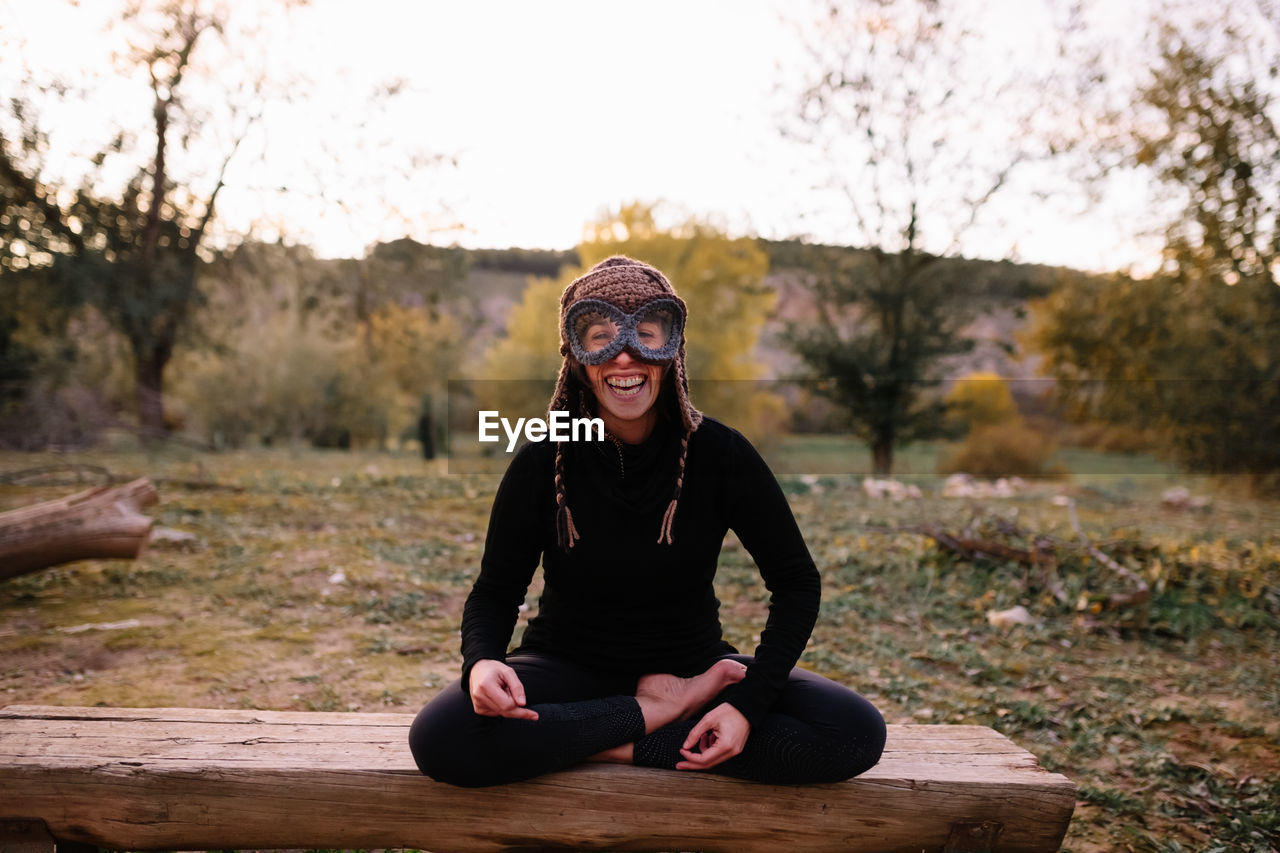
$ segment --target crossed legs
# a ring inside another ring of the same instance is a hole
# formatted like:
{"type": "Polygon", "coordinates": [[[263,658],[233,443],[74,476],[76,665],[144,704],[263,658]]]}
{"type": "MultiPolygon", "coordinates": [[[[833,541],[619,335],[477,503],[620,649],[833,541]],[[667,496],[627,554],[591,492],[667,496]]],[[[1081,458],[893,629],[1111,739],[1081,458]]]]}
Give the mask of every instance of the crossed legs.
{"type": "MultiPolygon", "coordinates": [[[[421,772],[438,780],[465,786],[482,786],[523,780],[589,760],[629,761],[638,765],[673,768],[680,759],[679,749],[701,712],[713,706],[718,692],[741,677],[742,668],[728,661],[750,664],[750,656],[734,655],[692,680],[659,675],[637,679],[584,669],[562,660],[538,655],[518,655],[505,661],[518,673],[530,707],[539,713],[536,721],[476,715],[460,682],[451,683],[417,715],[410,732],[409,745],[421,772]]],[[[716,767],[714,772],[772,783],[834,782],[859,774],[875,764],[884,745],[884,722],[875,708],[862,697],[827,679],[797,667],[770,712],[758,721],[741,754],[716,767]]]]}

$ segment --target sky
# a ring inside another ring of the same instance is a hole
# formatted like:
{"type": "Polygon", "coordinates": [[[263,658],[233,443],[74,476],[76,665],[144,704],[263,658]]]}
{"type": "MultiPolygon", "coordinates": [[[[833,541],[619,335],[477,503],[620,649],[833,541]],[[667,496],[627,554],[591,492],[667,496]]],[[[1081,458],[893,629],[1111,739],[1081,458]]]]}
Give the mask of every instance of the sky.
{"type": "MultiPolygon", "coordinates": [[[[669,223],[696,215],[733,233],[849,244],[849,221],[816,187],[825,179],[821,161],[779,132],[780,116],[789,110],[802,58],[796,15],[806,4],[781,0],[655,0],[647,2],[423,2],[314,0],[310,6],[276,18],[264,49],[250,57],[290,84],[270,100],[232,162],[218,207],[222,234],[306,242],[322,256],[359,256],[373,242],[407,235],[425,241],[474,247],[570,248],[580,240],[584,224],[627,202],[653,202],[669,223]],[[398,95],[382,100],[370,95],[391,79],[400,81],[398,95]]],[[[82,82],[94,95],[72,107],[47,109],[48,124],[58,130],[48,161],[68,171],[110,136],[109,127],[149,111],[145,78],[123,79],[113,68],[112,51],[121,45],[105,32],[117,4],[109,0],[0,2],[0,83],[55,77],[82,82]]],[[[1077,183],[1046,170],[992,203],[1000,224],[977,230],[961,250],[968,255],[1106,269],[1150,263],[1159,242],[1141,231],[1151,204],[1147,185],[1136,176],[1120,176],[1092,206],[1077,183]]],[[[953,0],[971,5],[994,65],[1019,52],[1052,51],[1055,34],[1039,0],[953,0]]],[[[257,0],[229,0],[234,6],[262,8],[257,0]]]]}

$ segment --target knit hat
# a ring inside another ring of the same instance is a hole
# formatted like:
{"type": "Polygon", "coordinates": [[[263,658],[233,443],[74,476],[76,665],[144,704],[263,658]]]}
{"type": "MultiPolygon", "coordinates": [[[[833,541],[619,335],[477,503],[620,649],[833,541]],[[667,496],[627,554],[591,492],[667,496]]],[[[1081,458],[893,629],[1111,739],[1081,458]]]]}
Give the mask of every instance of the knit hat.
{"type": "MultiPolygon", "coordinates": [[[[566,320],[573,305],[581,300],[589,299],[607,303],[628,314],[657,299],[668,299],[677,303],[682,313],[687,311],[685,304],[662,273],[653,267],[625,256],[613,256],[600,262],[566,287],[560,301],[560,352],[564,359],[549,410],[581,415],[594,403],[594,393],[586,382],[583,368],[573,354],[566,327],[566,320]]],[[[671,369],[665,374],[656,405],[666,404],[676,410],[669,413],[679,418],[683,430],[678,470],[672,498],[664,514],[658,538],[659,543],[672,544],[672,526],[683,483],[689,438],[699,426],[703,416],[690,402],[685,361],[685,346],[682,338],[671,369]]],[[[560,547],[567,552],[579,537],[567,502],[562,445],[558,444],[555,459],[555,478],[557,513],[557,537],[560,547]]]]}

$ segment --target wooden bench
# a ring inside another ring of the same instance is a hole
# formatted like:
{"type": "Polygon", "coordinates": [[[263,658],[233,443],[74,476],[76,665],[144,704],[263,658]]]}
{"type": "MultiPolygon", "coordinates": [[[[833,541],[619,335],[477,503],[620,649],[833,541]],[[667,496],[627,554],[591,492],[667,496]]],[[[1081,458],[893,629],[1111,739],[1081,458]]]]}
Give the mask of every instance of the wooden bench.
{"type": "Polygon", "coordinates": [[[523,783],[482,789],[460,789],[420,776],[406,747],[411,715],[383,714],[11,706],[0,710],[0,850],[30,853],[95,846],[109,849],[356,848],[412,847],[433,851],[486,851],[548,849],[759,851],[1058,850],[1074,807],[1074,785],[1066,777],[1043,770],[1033,756],[990,728],[958,725],[890,726],[887,750],[879,766],[848,783],[774,787],[712,775],[605,765],[579,767],[523,783]]]}

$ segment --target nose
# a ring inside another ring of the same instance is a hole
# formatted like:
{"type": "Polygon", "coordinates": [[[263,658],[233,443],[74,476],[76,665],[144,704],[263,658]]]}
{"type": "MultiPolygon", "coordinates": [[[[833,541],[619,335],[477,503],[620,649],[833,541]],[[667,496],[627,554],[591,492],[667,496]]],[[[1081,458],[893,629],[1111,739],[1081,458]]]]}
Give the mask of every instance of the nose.
{"type": "Polygon", "coordinates": [[[625,348],[618,353],[613,360],[616,365],[624,367],[637,363],[637,359],[632,354],[629,350],[625,348]]]}

